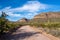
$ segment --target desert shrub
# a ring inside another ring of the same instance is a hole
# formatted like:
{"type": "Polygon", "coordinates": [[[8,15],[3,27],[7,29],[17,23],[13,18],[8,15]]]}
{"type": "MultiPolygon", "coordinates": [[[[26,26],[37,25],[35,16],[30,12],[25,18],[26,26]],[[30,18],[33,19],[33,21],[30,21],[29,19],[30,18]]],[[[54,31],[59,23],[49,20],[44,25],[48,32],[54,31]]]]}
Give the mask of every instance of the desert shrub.
{"type": "Polygon", "coordinates": [[[18,27],[18,24],[10,21],[7,19],[6,20],[7,15],[7,13],[6,15],[3,11],[0,17],[0,34],[2,34],[10,30],[11,29],[18,27]]]}

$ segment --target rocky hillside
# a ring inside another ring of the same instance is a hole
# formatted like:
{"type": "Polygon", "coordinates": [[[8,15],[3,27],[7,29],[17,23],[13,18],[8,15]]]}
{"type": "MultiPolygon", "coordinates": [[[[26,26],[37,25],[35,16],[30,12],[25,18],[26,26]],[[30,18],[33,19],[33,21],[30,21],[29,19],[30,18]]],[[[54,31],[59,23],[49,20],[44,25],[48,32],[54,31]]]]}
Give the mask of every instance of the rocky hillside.
{"type": "Polygon", "coordinates": [[[48,12],[44,13],[41,13],[35,16],[34,17],[32,20],[33,21],[37,21],[46,22],[48,20],[52,22],[53,22],[57,21],[60,22],[60,12],[48,12]]]}
{"type": "Polygon", "coordinates": [[[60,22],[60,12],[44,12],[46,13],[41,13],[35,16],[34,17],[33,19],[29,20],[25,18],[23,18],[20,20],[17,21],[19,22],[28,22],[26,21],[35,22],[47,22],[48,19],[50,22],[60,22]]]}
{"type": "Polygon", "coordinates": [[[39,18],[48,18],[46,17],[51,18],[60,18],[60,12],[48,12],[46,13],[42,13],[35,16],[34,15],[34,19],[39,18]]]}

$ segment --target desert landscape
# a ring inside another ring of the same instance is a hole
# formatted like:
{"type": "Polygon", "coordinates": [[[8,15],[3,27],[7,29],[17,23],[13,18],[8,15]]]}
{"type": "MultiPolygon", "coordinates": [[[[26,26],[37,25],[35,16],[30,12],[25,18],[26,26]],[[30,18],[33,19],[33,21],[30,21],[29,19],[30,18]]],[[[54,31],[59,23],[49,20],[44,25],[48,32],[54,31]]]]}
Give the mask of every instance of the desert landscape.
{"type": "Polygon", "coordinates": [[[60,40],[60,1],[58,0],[0,0],[0,40],[60,40]]]}

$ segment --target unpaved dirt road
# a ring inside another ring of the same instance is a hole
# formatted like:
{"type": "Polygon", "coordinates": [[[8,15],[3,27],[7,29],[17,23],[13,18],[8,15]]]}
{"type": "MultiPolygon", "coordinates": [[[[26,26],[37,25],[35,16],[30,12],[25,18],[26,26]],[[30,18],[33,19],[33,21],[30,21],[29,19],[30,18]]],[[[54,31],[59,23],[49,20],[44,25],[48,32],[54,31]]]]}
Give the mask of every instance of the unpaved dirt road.
{"type": "Polygon", "coordinates": [[[17,32],[15,32],[7,38],[9,39],[7,40],[60,40],[60,39],[57,38],[51,35],[47,34],[46,33],[41,31],[42,30],[39,31],[38,29],[28,26],[23,26],[17,30],[15,31],[17,32]]]}

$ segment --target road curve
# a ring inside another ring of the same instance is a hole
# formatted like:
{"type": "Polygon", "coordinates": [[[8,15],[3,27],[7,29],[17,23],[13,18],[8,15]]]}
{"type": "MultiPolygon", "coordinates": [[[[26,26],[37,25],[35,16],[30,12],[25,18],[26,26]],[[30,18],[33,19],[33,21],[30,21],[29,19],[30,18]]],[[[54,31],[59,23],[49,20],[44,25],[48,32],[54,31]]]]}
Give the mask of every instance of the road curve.
{"type": "Polygon", "coordinates": [[[29,26],[23,26],[17,30],[16,29],[16,33],[15,31],[12,35],[11,34],[8,40],[60,40],[60,39],[57,38],[51,35],[45,33],[41,31],[39,32],[40,31],[36,31],[38,30],[34,28],[29,26]]]}

